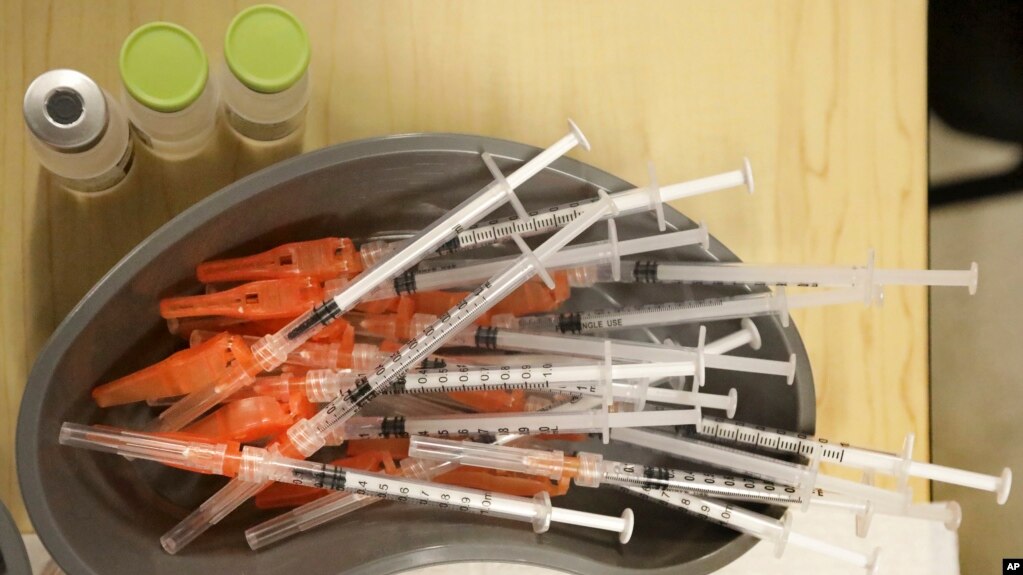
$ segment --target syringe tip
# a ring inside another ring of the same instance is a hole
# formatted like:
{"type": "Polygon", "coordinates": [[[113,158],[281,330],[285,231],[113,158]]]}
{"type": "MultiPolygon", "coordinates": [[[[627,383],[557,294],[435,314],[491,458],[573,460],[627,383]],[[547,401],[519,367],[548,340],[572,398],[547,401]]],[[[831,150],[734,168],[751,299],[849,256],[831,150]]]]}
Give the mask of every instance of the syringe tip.
{"type": "Polygon", "coordinates": [[[1004,468],[1000,478],[998,489],[996,493],[997,497],[997,503],[1000,505],[1004,505],[1008,498],[1011,490],[1012,478],[1012,472],[1009,467],[1004,468]]]}
{"type": "Polygon", "coordinates": [[[789,361],[789,371],[786,377],[787,385],[793,385],[796,374],[797,368],[797,357],[795,353],[791,353],[789,361]]]}
{"type": "Polygon", "coordinates": [[[634,527],[634,514],[631,508],[626,508],[623,512],[621,516],[624,523],[623,529],[619,535],[619,539],[620,543],[625,544],[629,542],[633,533],[634,527]]]}
{"type": "Polygon", "coordinates": [[[970,268],[970,282],[968,286],[969,294],[974,296],[978,288],[979,272],[979,268],[977,262],[972,262],[970,268]]]}
{"type": "Polygon", "coordinates": [[[734,418],[736,412],[737,406],[737,391],[735,388],[731,388],[728,393],[728,405],[726,409],[726,417],[730,419],[734,418]]]}
{"type": "Polygon", "coordinates": [[[748,157],[743,157],[743,177],[749,194],[753,194],[755,189],[754,178],[750,161],[748,157]]]}

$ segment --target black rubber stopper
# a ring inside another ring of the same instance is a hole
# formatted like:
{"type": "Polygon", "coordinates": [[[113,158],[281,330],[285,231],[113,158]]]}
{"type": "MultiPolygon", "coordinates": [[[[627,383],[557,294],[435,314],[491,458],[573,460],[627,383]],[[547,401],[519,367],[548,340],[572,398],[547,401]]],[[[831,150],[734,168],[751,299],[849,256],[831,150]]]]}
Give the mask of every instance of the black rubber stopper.
{"type": "Polygon", "coordinates": [[[48,97],[46,103],[46,111],[48,116],[55,122],[62,125],[70,125],[77,121],[82,115],[84,111],[83,101],[80,94],[72,90],[66,89],[58,89],[48,97]]]}

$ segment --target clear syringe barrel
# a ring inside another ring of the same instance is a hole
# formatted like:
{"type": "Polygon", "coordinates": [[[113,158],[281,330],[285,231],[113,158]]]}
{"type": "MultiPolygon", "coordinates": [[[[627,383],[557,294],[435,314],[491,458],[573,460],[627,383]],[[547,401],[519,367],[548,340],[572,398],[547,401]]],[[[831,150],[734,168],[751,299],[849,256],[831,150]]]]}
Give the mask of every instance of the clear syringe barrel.
{"type": "MultiPolygon", "coordinates": [[[[250,528],[245,531],[245,537],[251,549],[258,550],[288,538],[310,530],[378,502],[381,498],[371,495],[359,495],[345,491],[333,492],[250,528]]],[[[451,470],[456,468],[458,464],[418,460],[407,458],[401,462],[399,472],[401,476],[424,480],[430,480],[451,470]]]]}
{"type": "MultiPolygon", "coordinates": [[[[437,251],[443,254],[480,247],[507,240],[514,234],[526,237],[545,233],[555,230],[578,217],[593,200],[582,200],[529,212],[529,219],[523,220],[517,216],[512,216],[480,223],[460,233],[437,251]]],[[[752,171],[748,160],[744,160],[742,168],[698,179],[655,188],[645,187],[609,194],[615,204],[619,217],[637,213],[653,208],[655,203],[673,201],[726,189],[745,186],[751,194],[754,186],[752,171]]]]}
{"type": "MultiPolygon", "coordinates": [[[[452,346],[467,346],[496,350],[557,353],[569,355],[603,359],[605,352],[605,341],[612,341],[611,354],[613,359],[649,362],[695,362],[698,358],[695,349],[620,340],[607,340],[593,337],[558,334],[517,332],[494,327],[480,327],[473,331],[463,331],[447,342],[452,346]]],[[[790,383],[795,375],[795,355],[790,356],[789,362],[713,354],[707,354],[704,358],[706,367],[710,368],[782,376],[790,383]]],[[[691,375],[695,372],[677,373],[674,375],[691,375]]]]}
{"type": "Polygon", "coordinates": [[[410,440],[409,456],[432,461],[456,462],[465,465],[543,476],[555,480],[562,480],[566,475],[573,478],[578,485],[595,488],[602,484],[633,486],[691,492],[697,494],[765,502],[788,501],[797,490],[789,486],[779,486],[754,479],[687,471],[606,460],[598,453],[580,452],[574,457],[567,457],[560,451],[492,445],[436,438],[414,437],[410,440]]]}
{"type": "Polygon", "coordinates": [[[679,456],[688,459],[705,463],[746,475],[800,488],[803,494],[808,494],[814,487],[891,506],[904,506],[909,504],[909,491],[894,492],[869,485],[822,474],[808,466],[780,461],[772,458],[717,445],[680,437],[670,437],[660,434],[631,429],[615,429],[610,433],[613,439],[679,456]]]}
{"type": "Polygon", "coordinates": [[[754,478],[692,471],[604,460],[600,466],[601,482],[606,484],[629,487],[630,486],[690,493],[703,496],[766,503],[787,503],[798,498],[798,491],[794,486],[780,485],[754,478]]]}
{"type": "MultiPolygon", "coordinates": [[[[359,378],[359,370],[368,370],[378,363],[379,359],[386,356],[375,346],[364,344],[355,344],[356,350],[363,346],[367,352],[360,355],[355,352],[355,369],[336,370],[332,369],[313,369],[300,376],[290,375],[272,376],[260,378],[254,386],[256,393],[286,399],[291,391],[303,392],[309,401],[315,403],[327,403],[356,384],[359,378]],[[364,363],[368,356],[377,361],[371,364],[364,363]]],[[[424,365],[431,361],[426,359],[424,365]]]]}
{"type": "Polygon", "coordinates": [[[961,521],[961,511],[955,502],[943,502],[903,506],[877,505],[862,499],[831,493],[818,488],[810,490],[809,495],[794,487],[748,477],[724,475],[660,468],[654,468],[633,464],[605,461],[602,468],[604,483],[621,486],[633,486],[677,492],[681,492],[726,500],[803,507],[807,506],[827,508],[845,511],[865,518],[874,513],[913,518],[941,523],[953,532],[961,521]]]}
{"type": "Polygon", "coordinates": [[[1006,467],[1000,475],[989,475],[923,462],[912,461],[909,452],[902,455],[852,446],[846,443],[829,441],[825,438],[726,420],[709,416],[704,418],[700,434],[728,441],[779,451],[811,456],[819,453],[822,461],[860,469],[872,470],[899,477],[910,476],[959,485],[996,493],[999,504],[1005,504],[1011,488],[1011,471],[1006,467]]]}
{"type": "Polygon", "coordinates": [[[838,289],[819,292],[788,294],[761,293],[749,295],[627,307],[617,309],[569,312],[506,319],[504,314],[494,318],[494,325],[526,332],[558,332],[568,334],[602,333],[615,330],[674,325],[784,314],[793,309],[863,302],[863,291],[856,289],[838,289]]]}
{"type": "Polygon", "coordinates": [[[776,556],[780,557],[788,544],[810,550],[865,569],[869,575],[876,573],[878,566],[879,549],[868,554],[837,546],[822,540],[796,533],[791,531],[791,517],[787,514],[781,519],[776,519],[739,507],[689,493],[685,493],[631,486],[620,489],[671,507],[677,508],[732,529],[748,534],[773,544],[776,556]]]}
{"type": "Polygon", "coordinates": [[[767,266],[739,263],[686,263],[646,261],[635,263],[635,271],[631,276],[623,273],[623,277],[634,277],[636,281],[675,282],[717,284],[793,286],[816,287],[821,286],[844,287],[896,285],[957,286],[970,288],[971,292],[975,291],[977,282],[977,267],[975,263],[968,270],[921,270],[875,269],[871,264],[867,266],[789,266],[771,265],[767,266]]]}
{"type": "MultiPolygon", "coordinates": [[[[545,267],[549,270],[561,270],[587,264],[585,271],[570,274],[572,287],[585,287],[579,283],[590,268],[604,270],[596,272],[598,277],[611,277],[611,260],[619,257],[697,244],[706,245],[710,237],[704,226],[695,229],[621,241],[605,240],[566,248],[551,256],[545,267]]],[[[412,269],[395,277],[392,282],[380,286],[367,296],[367,300],[385,299],[416,292],[459,288],[475,286],[512,264],[515,257],[504,257],[484,262],[444,269],[423,271],[412,269]]]]}
{"type": "MultiPolygon", "coordinates": [[[[403,379],[392,386],[391,392],[426,393],[442,393],[496,389],[518,389],[561,390],[586,395],[603,395],[604,389],[600,382],[606,374],[607,367],[599,364],[554,366],[550,364],[536,366],[524,363],[509,363],[502,365],[477,367],[455,364],[441,370],[424,370],[408,373],[403,379]]],[[[649,401],[681,405],[694,405],[734,412],[737,396],[734,390],[725,395],[706,394],[651,387],[637,386],[631,380],[693,375],[695,365],[691,362],[661,362],[644,364],[619,364],[610,366],[610,376],[612,380],[612,395],[616,400],[649,401]]],[[[318,401],[310,395],[310,401],[318,401]]]]}
{"type": "MultiPolygon", "coordinates": [[[[322,525],[380,501],[379,497],[367,495],[358,495],[346,491],[331,493],[257,525],[246,530],[245,535],[250,548],[257,550],[322,525]]],[[[399,475],[421,480],[431,480],[458,467],[456,463],[419,460],[407,457],[400,464],[399,475]]]]}
{"type": "Polygon", "coordinates": [[[961,515],[957,505],[947,503],[903,506],[875,505],[856,498],[813,489],[808,494],[795,487],[748,477],[725,475],[605,460],[599,454],[580,452],[574,457],[565,457],[562,452],[478,444],[431,438],[411,438],[410,453],[426,460],[436,460],[543,476],[560,480],[567,471],[580,486],[596,487],[602,484],[689,493],[705,497],[772,504],[803,505],[806,496],[810,505],[845,510],[862,516],[874,512],[941,522],[952,531],[958,527],[961,515]]]}
{"type": "Polygon", "coordinates": [[[616,532],[621,535],[622,542],[627,542],[632,532],[632,516],[628,510],[620,517],[609,517],[583,512],[566,512],[552,508],[549,495],[544,491],[532,499],[440,484],[406,477],[347,469],[336,466],[282,457],[262,448],[244,447],[238,477],[254,483],[273,481],[337,491],[346,490],[359,495],[368,495],[404,503],[417,503],[484,516],[492,516],[531,523],[536,533],[546,532],[552,522],[561,522],[616,532]]]}
{"type": "MultiPolygon", "coordinates": [[[[703,393],[637,385],[633,383],[612,383],[612,397],[617,401],[624,401],[636,404],[643,404],[647,401],[657,403],[676,405],[698,406],[704,409],[714,409],[724,411],[727,417],[733,416],[737,407],[738,397],[737,391],[732,387],[726,395],[703,393]]],[[[588,384],[555,384],[548,389],[593,396],[604,396],[603,385],[588,384]]]]}
{"type": "Polygon", "coordinates": [[[821,437],[727,420],[716,417],[705,416],[700,434],[717,439],[787,453],[794,453],[810,457],[820,452],[822,462],[831,462],[851,467],[874,470],[890,474],[897,474],[902,460],[898,454],[854,448],[845,443],[833,442],[821,437]]]}
{"type": "Polygon", "coordinates": [[[563,451],[551,451],[536,449],[513,448],[476,443],[469,441],[455,441],[425,437],[411,437],[408,456],[421,459],[456,463],[460,465],[486,468],[541,476],[554,480],[562,480],[566,463],[563,451]]]}
{"type": "Polygon", "coordinates": [[[669,410],[609,413],[602,409],[584,411],[562,412],[529,412],[497,414],[457,414],[415,417],[355,417],[346,421],[337,437],[353,439],[400,436],[419,436],[452,437],[520,435],[550,435],[574,433],[596,433],[606,428],[639,427],[652,427],[692,425],[699,419],[696,410],[669,410]]]}

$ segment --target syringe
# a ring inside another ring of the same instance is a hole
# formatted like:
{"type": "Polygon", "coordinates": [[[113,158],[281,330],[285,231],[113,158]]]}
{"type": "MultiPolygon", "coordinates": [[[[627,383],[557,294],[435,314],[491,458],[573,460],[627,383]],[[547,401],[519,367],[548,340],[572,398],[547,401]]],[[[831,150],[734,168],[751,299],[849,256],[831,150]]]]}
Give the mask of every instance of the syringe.
{"type": "MultiPolygon", "coordinates": [[[[481,367],[453,364],[440,370],[427,370],[411,372],[391,385],[385,394],[424,393],[443,393],[519,389],[574,393],[582,395],[604,396],[603,381],[606,374],[604,365],[594,364],[586,366],[559,366],[548,364],[537,366],[520,363],[510,363],[504,365],[481,367]]],[[[703,408],[724,410],[731,418],[737,405],[737,392],[732,388],[726,396],[637,385],[629,382],[647,376],[629,377],[638,374],[650,374],[651,378],[678,375],[679,363],[653,363],[648,364],[616,364],[611,367],[612,388],[611,393],[614,400],[639,404],[639,410],[646,401],[677,405],[699,406],[703,408]]],[[[280,397],[296,389],[302,390],[310,402],[325,403],[350,390],[357,382],[359,376],[351,371],[313,370],[301,376],[276,376],[266,383],[258,381],[255,386],[257,393],[280,397]]],[[[690,368],[692,364],[684,364],[683,368],[690,368]]]]}
{"type": "Polygon", "coordinates": [[[817,488],[867,501],[890,508],[904,509],[911,502],[909,486],[900,492],[890,491],[869,485],[818,473],[820,458],[816,455],[809,465],[800,465],[717,445],[681,437],[672,437],[661,434],[631,429],[619,429],[610,432],[613,439],[642,447],[667,453],[776,483],[797,487],[802,501],[809,505],[812,490],[817,488]]]}
{"type": "Polygon", "coordinates": [[[913,435],[909,435],[900,454],[878,451],[852,446],[847,443],[830,441],[824,438],[705,416],[700,434],[737,443],[813,457],[819,454],[823,462],[830,462],[849,467],[882,473],[895,476],[903,486],[910,477],[917,477],[996,493],[998,505],[1005,504],[1011,490],[1012,472],[1007,466],[998,477],[925,462],[912,461],[913,435]]]}
{"type": "MultiPolygon", "coordinates": [[[[342,517],[377,501],[374,497],[353,495],[339,492],[330,494],[246,530],[246,539],[253,550],[259,549],[342,517]]],[[[446,463],[408,458],[402,461],[399,473],[404,476],[428,480],[459,467],[454,463],[446,463]]],[[[520,435],[510,434],[495,437],[494,443],[500,445],[509,444],[524,437],[520,435]]],[[[562,412],[575,409],[576,405],[564,404],[551,408],[550,413],[562,412]]]]}
{"type": "MultiPolygon", "coordinates": [[[[591,360],[587,358],[555,354],[535,354],[517,353],[513,355],[487,355],[483,354],[463,355],[438,354],[438,356],[451,363],[461,363],[478,366],[501,365],[508,362],[511,356],[517,362],[536,364],[550,363],[560,365],[584,365],[589,364],[591,360]]],[[[708,354],[725,354],[748,344],[754,350],[760,349],[762,341],[759,331],[752,320],[745,318],[740,321],[741,329],[715,340],[706,343],[704,351],[708,354]]],[[[672,340],[665,340],[664,345],[676,345],[672,340]]]]}
{"type": "MultiPolygon", "coordinates": [[[[457,235],[438,250],[442,254],[476,248],[511,239],[513,235],[526,237],[554,231],[580,216],[588,205],[597,200],[587,199],[519,214],[513,216],[481,222],[457,235]]],[[[629,215],[649,210],[656,211],[659,230],[663,232],[666,228],[663,213],[662,203],[696,196],[726,189],[744,186],[750,194],[754,192],[754,183],[752,170],[748,159],[744,159],[742,168],[694,180],[659,187],[653,176],[649,186],[608,194],[616,205],[618,217],[629,215]]]]}
{"type": "Polygon", "coordinates": [[[321,329],[352,308],[373,289],[406,270],[464,229],[509,200],[518,205],[514,189],[539,172],[559,157],[580,144],[589,150],[589,143],[571,120],[570,132],[506,178],[501,176],[406,242],[401,250],[360,274],[342,290],[297,318],[276,333],[263,337],[249,350],[240,350],[227,374],[215,385],[189,395],[162,413],[151,428],[156,431],[175,431],[182,428],[221,401],[252,382],[259,373],[273,370],[283,363],[291,352],[321,329]]]}
{"type": "MultiPolygon", "coordinates": [[[[766,499],[772,492],[765,483],[754,484],[744,479],[728,478],[636,464],[605,460],[600,453],[579,452],[574,456],[567,456],[562,452],[455,441],[414,436],[410,441],[409,456],[418,459],[458,463],[464,466],[481,467],[541,476],[558,481],[572,480],[577,486],[598,487],[603,484],[618,486],[628,491],[643,494],[652,494],[680,505],[684,509],[783,546],[785,542],[776,520],[739,508],[702,498],[708,496],[744,492],[766,499]]],[[[872,563],[868,557],[807,537],[799,543],[807,543],[809,548],[866,567],[872,563]]]]}
{"type": "Polygon", "coordinates": [[[220,444],[164,438],[159,435],[115,430],[66,423],[61,427],[60,444],[116,454],[129,458],[145,459],[202,473],[239,477],[244,481],[260,484],[272,481],[339,491],[344,490],[360,495],[368,495],[404,503],[418,503],[485,516],[493,516],[531,523],[536,533],[546,533],[552,522],[565,523],[616,532],[623,544],[630,539],[633,527],[632,510],[626,509],[620,518],[552,507],[548,493],[544,492],[531,499],[450,486],[409,478],[342,468],[331,465],[284,457],[279,452],[248,446],[239,450],[238,444],[220,444]]]}
{"type": "Polygon", "coordinates": [[[572,456],[565,455],[563,451],[515,447],[495,444],[486,444],[432,437],[411,437],[408,456],[424,460],[454,462],[464,466],[472,466],[542,476],[557,481],[571,480],[581,487],[598,487],[602,485],[639,486],[689,492],[710,496],[769,502],[775,501],[779,492],[797,493],[795,488],[776,485],[753,479],[680,470],[607,460],[601,454],[581,451],[572,456]]]}
{"type": "Polygon", "coordinates": [[[836,287],[856,287],[869,286],[874,289],[888,285],[951,286],[967,287],[972,296],[977,289],[978,269],[975,261],[968,270],[924,270],[878,269],[874,268],[874,258],[872,252],[865,266],[764,266],[742,263],[705,263],[648,261],[622,262],[622,278],[640,283],[677,282],[723,285],[767,285],[813,287],[827,286],[836,287]]]}
{"type": "MultiPolygon", "coordinates": [[[[952,531],[957,528],[962,515],[954,503],[911,505],[907,508],[895,508],[875,505],[869,502],[828,492],[816,487],[803,495],[797,488],[748,477],[725,475],[607,460],[597,453],[578,452],[573,456],[566,456],[562,451],[551,451],[541,448],[505,447],[499,444],[489,445],[431,437],[412,437],[410,443],[409,456],[424,460],[454,462],[459,464],[543,476],[556,481],[572,480],[581,487],[597,487],[604,484],[688,493],[721,499],[805,507],[805,503],[815,506],[841,509],[857,514],[857,528],[862,529],[861,536],[865,536],[870,519],[875,512],[917,518],[942,523],[952,531]]],[[[527,440],[521,443],[536,445],[536,441],[527,440]]]]}
{"type": "Polygon", "coordinates": [[[819,539],[791,531],[791,516],[788,512],[779,520],[743,508],[687,493],[675,492],[635,486],[619,488],[624,491],[641,496],[673,508],[677,508],[729,528],[752,535],[764,541],[774,543],[775,557],[781,557],[787,545],[791,544],[865,569],[868,575],[875,575],[878,571],[879,565],[880,547],[869,553],[863,553],[835,545],[819,539]]]}
{"type": "Polygon", "coordinates": [[[609,364],[611,359],[617,360],[651,362],[680,362],[690,367],[680,366],[675,376],[695,375],[703,383],[703,368],[709,368],[748,372],[785,377],[789,385],[794,381],[796,356],[791,354],[788,362],[781,361],[713,354],[708,354],[698,348],[672,347],[620,340],[603,339],[595,337],[516,332],[495,327],[479,327],[474,330],[464,331],[449,340],[446,345],[473,347],[496,350],[556,353],[584,357],[603,359],[609,364]],[[605,343],[610,343],[610,360],[606,355],[605,343]]]}
{"type": "MultiPolygon", "coordinates": [[[[535,274],[545,275],[547,283],[552,283],[542,263],[580,234],[588,227],[614,210],[615,204],[603,193],[603,201],[590,205],[584,213],[550,238],[534,251],[530,251],[521,238],[514,237],[524,255],[509,269],[486,282],[414,339],[405,344],[371,374],[365,377],[349,392],[336,398],[314,417],[296,422],[278,448],[287,456],[308,457],[324,445],[333,432],[384,387],[401,376],[424,357],[442,345],[446,340],[469,324],[535,274]]],[[[265,486],[236,480],[231,482],[160,539],[165,550],[173,554],[265,486]]],[[[252,377],[246,373],[246,379],[230,392],[251,382],[252,377]]],[[[384,266],[385,262],[365,273],[370,273],[384,266]]]]}
{"type": "MultiPolygon", "coordinates": [[[[691,245],[702,245],[706,249],[709,244],[709,234],[705,226],[690,230],[619,241],[613,224],[614,220],[609,220],[609,239],[566,248],[553,255],[547,265],[548,270],[559,270],[589,263],[602,263],[606,270],[608,282],[617,277],[619,257],[691,245]]],[[[475,286],[507,267],[514,261],[515,257],[505,257],[458,267],[427,271],[412,269],[395,277],[391,283],[382,285],[366,296],[365,300],[387,299],[413,293],[475,286]]],[[[337,285],[343,285],[343,280],[338,280],[337,285]]],[[[589,270],[588,266],[579,269],[589,270]]]]}
{"type": "MultiPolygon", "coordinates": [[[[568,334],[598,334],[621,329],[644,328],[776,315],[785,327],[789,324],[789,310],[863,302],[863,290],[858,288],[825,290],[801,293],[788,294],[782,286],[771,292],[720,298],[623,307],[618,309],[599,310],[516,317],[510,314],[495,315],[491,319],[491,326],[527,332],[558,332],[568,334]]],[[[879,298],[870,303],[880,302],[879,298]]]]}
{"type": "MultiPolygon", "coordinates": [[[[409,374],[394,384],[388,393],[401,393],[463,391],[478,389],[547,389],[604,396],[603,388],[592,384],[608,375],[606,365],[597,365],[586,359],[568,361],[568,357],[526,355],[522,356],[481,356],[438,361],[434,364],[422,363],[419,370],[409,374]],[[454,366],[446,372],[433,370],[447,369],[449,365],[454,366]],[[419,376],[420,372],[426,374],[425,382],[419,376]],[[583,385],[584,389],[571,389],[583,385]],[[411,377],[414,385],[408,384],[411,377]]],[[[675,363],[656,362],[640,365],[611,365],[611,380],[628,380],[630,385],[614,384],[612,391],[615,400],[631,400],[641,411],[646,400],[665,403],[676,403],[683,400],[694,402],[684,404],[724,409],[733,414],[736,398],[732,393],[725,397],[688,392],[683,395],[672,395],[676,391],[645,386],[640,379],[614,375],[663,367],[673,377],[683,373],[693,374],[696,365],[687,362],[681,366],[675,363]]],[[[311,402],[327,402],[354,385],[357,376],[348,371],[314,370],[302,375],[284,375],[261,378],[255,385],[259,394],[285,398],[293,391],[302,391],[311,402]]],[[[760,335],[753,321],[743,320],[741,329],[705,345],[704,352],[708,354],[725,354],[748,343],[756,350],[760,347],[760,335]]]]}
{"type": "Polygon", "coordinates": [[[588,433],[607,433],[612,429],[639,427],[670,427],[695,424],[699,419],[699,413],[692,409],[633,412],[609,412],[605,407],[586,411],[560,411],[484,414],[451,414],[416,417],[355,417],[338,426],[338,430],[330,439],[330,443],[336,443],[341,440],[412,436],[461,437],[498,437],[509,434],[522,436],[588,433]]]}

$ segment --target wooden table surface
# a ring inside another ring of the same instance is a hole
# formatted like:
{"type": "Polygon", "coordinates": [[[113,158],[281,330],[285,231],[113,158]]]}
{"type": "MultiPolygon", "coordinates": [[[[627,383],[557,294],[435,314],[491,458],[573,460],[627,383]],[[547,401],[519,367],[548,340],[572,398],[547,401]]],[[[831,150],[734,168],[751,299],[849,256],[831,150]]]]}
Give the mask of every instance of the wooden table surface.
{"type": "MultiPolygon", "coordinates": [[[[115,190],[101,196],[81,196],[62,189],[42,174],[27,142],[21,114],[22,95],[31,79],[46,70],[65,66],[85,72],[113,94],[120,94],[116,61],[121,42],[132,29],[151,20],[170,20],[191,29],[203,43],[216,70],[227,23],[248,2],[7,0],[0,5],[0,162],[0,495],[25,531],[31,529],[18,493],[13,446],[19,399],[34,359],[54,328],[94,283],[131,248],[170,217],[239,176],[290,154],[348,140],[401,132],[446,131],[482,134],[544,146],[563,133],[565,117],[573,117],[588,135],[594,150],[571,155],[638,184],[646,181],[647,160],[655,161],[662,184],[737,168],[743,155],[752,159],[758,190],[752,197],[733,191],[681,202],[676,207],[699,221],[747,262],[858,264],[876,247],[881,266],[921,268],[927,264],[926,187],[925,2],[908,1],[591,2],[587,1],[367,2],[280,1],[306,24],[312,44],[312,96],[303,138],[271,150],[248,147],[223,130],[213,150],[190,162],[169,164],[140,152],[133,175],[115,190]]],[[[908,431],[916,432],[916,456],[928,456],[927,299],[923,288],[892,288],[881,310],[856,305],[797,313],[795,319],[808,348],[817,385],[818,431],[824,435],[895,451],[908,431]]],[[[920,483],[916,495],[927,497],[927,484],[920,483]]]]}

